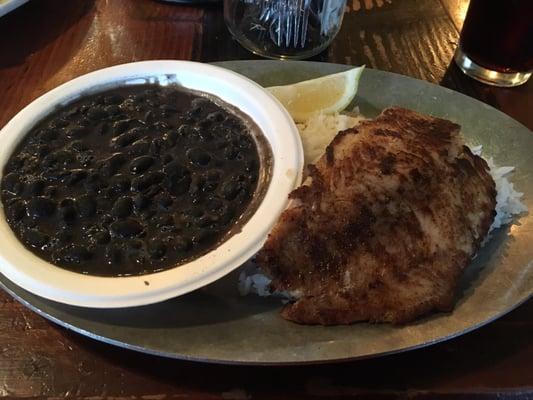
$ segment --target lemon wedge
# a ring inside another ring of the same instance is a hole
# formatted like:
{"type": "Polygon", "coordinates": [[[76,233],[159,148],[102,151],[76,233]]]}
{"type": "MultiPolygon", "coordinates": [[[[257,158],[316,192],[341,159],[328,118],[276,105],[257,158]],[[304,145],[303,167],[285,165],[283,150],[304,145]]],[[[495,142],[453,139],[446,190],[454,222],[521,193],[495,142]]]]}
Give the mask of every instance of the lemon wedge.
{"type": "Polygon", "coordinates": [[[288,111],[296,122],[301,122],[306,120],[312,115],[318,112],[328,114],[342,111],[348,106],[355,96],[357,92],[360,77],[365,66],[362,66],[339,73],[329,75],[314,79],[304,81],[289,85],[271,87],[267,88],[283,105],[288,111]]]}

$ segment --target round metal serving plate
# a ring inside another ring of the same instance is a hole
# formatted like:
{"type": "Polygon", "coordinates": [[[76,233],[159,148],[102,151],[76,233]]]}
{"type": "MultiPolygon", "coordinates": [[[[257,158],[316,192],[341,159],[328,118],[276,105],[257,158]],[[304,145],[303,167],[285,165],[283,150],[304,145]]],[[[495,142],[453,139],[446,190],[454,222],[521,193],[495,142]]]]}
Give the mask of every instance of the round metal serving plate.
{"type": "MultiPolygon", "coordinates": [[[[0,282],[8,292],[37,313],[61,325],[98,340],[134,350],[181,359],[237,364],[289,364],[320,363],[365,358],[404,351],[425,346],[460,335],[486,324],[515,308],[530,297],[533,291],[533,217],[527,213],[514,225],[498,230],[467,269],[461,282],[455,311],[448,314],[434,314],[405,326],[360,323],[349,326],[327,327],[298,325],[281,319],[278,314],[281,304],[279,300],[260,298],[254,296],[240,297],[237,291],[237,271],[210,285],[194,292],[162,303],[142,307],[108,310],[81,308],[55,303],[26,292],[0,275],[0,282]]],[[[529,209],[533,209],[533,132],[504,114],[474,99],[432,84],[391,73],[368,69],[362,75],[358,96],[354,102],[365,116],[375,116],[385,107],[397,105],[449,119],[462,125],[462,131],[470,145],[483,144],[484,156],[492,156],[497,164],[516,166],[516,171],[512,179],[518,189],[524,193],[524,201],[529,209]]],[[[345,70],[348,66],[308,62],[241,61],[218,64],[250,77],[265,86],[285,84],[345,70]]]]}

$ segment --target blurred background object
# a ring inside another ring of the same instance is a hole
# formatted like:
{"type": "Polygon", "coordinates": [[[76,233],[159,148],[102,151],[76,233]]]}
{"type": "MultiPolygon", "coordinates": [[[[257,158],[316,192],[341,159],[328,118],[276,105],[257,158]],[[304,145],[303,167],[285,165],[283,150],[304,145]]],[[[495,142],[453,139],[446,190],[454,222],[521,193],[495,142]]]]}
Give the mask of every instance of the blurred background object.
{"type": "Polygon", "coordinates": [[[345,8],[346,0],[224,0],[224,17],[229,30],[237,41],[243,46],[254,53],[268,58],[283,59],[299,59],[308,58],[319,53],[326,48],[337,34],[341,26],[345,8]]]}
{"type": "Polygon", "coordinates": [[[6,14],[27,2],[29,0],[0,0],[0,17],[6,14]]]}
{"type": "Polygon", "coordinates": [[[223,1],[221,0],[158,0],[160,1],[168,3],[184,4],[193,5],[202,5],[220,3],[223,1]]]}

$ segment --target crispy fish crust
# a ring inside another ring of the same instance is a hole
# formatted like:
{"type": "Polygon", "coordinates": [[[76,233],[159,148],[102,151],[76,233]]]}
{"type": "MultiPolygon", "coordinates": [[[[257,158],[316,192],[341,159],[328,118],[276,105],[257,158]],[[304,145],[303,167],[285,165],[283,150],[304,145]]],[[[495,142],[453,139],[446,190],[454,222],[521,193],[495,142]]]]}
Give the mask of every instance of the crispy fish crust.
{"type": "Polygon", "coordinates": [[[298,299],[282,309],[282,317],[303,324],[347,324],[359,321],[405,323],[434,310],[447,311],[453,309],[456,287],[461,273],[479,247],[495,216],[495,185],[484,160],[472,154],[459,135],[460,126],[449,121],[418,114],[410,110],[395,107],[386,109],[376,119],[363,122],[355,128],[340,132],[316,164],[309,166],[309,176],[306,183],[291,193],[292,204],[281,216],[256,259],[265,273],[272,278],[272,288],[293,293],[298,299]]]}

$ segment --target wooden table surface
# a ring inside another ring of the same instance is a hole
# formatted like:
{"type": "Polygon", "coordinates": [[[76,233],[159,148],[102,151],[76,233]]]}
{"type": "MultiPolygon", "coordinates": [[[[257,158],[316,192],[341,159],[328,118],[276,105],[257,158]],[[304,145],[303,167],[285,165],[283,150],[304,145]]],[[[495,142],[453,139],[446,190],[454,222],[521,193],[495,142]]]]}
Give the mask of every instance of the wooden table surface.
{"type": "MultiPolygon", "coordinates": [[[[0,291],[0,397],[71,397],[159,400],[167,398],[193,399],[334,398],[457,398],[474,399],[497,398],[533,398],[533,300],[528,302],[501,319],[462,337],[423,349],[377,359],[333,365],[273,368],[214,366],[169,360],[136,353],[96,342],[56,326],[28,310],[0,291]]],[[[0,19],[0,127],[24,106],[43,93],[72,78],[106,66],[147,59],[186,59],[204,62],[256,58],[232,40],[225,28],[220,5],[190,7],[149,0],[33,0],[0,19]]],[[[451,60],[468,4],[466,0],[348,0],[346,16],[340,33],[331,46],[314,60],[367,66],[403,74],[443,85],[491,104],[533,129],[533,80],[518,88],[504,89],[485,86],[462,75],[451,60]]]]}

